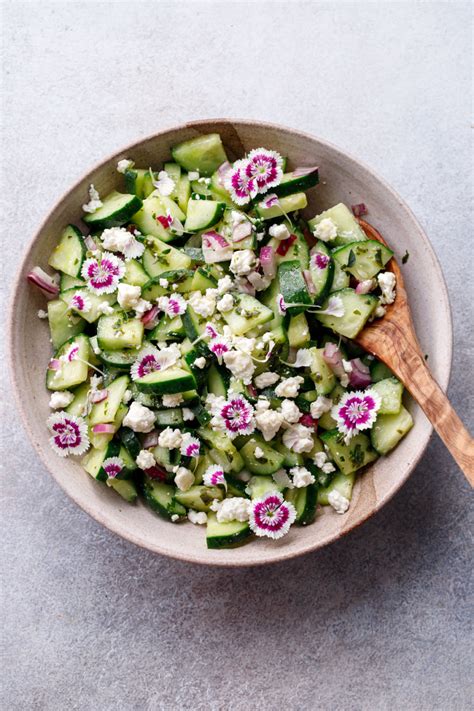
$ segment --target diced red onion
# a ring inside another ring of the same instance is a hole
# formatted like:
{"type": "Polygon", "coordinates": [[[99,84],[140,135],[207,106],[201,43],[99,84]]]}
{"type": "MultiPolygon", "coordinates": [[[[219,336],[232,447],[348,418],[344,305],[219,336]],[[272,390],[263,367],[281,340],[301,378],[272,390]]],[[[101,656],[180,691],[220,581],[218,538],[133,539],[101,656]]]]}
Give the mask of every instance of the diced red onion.
{"type": "Polygon", "coordinates": [[[143,439],[142,445],[144,449],[148,449],[154,447],[158,445],[159,434],[158,430],[153,430],[146,434],[143,439]]]}
{"type": "Polygon", "coordinates": [[[93,252],[98,250],[98,248],[96,244],[90,235],[84,238],[84,241],[85,245],[89,251],[93,252]]]}
{"type": "Polygon", "coordinates": [[[303,274],[304,278],[309,294],[313,295],[316,294],[316,288],[313,281],[311,274],[309,270],[303,270],[303,274]]]}
{"type": "Polygon", "coordinates": [[[355,217],[360,217],[364,215],[367,214],[368,210],[365,204],[366,203],[360,203],[351,206],[352,211],[355,217]]]}
{"type": "Polygon", "coordinates": [[[247,384],[247,388],[249,396],[255,398],[257,397],[257,391],[254,385],[253,384],[249,384],[248,386],[247,384]]]}
{"type": "Polygon", "coordinates": [[[210,231],[202,234],[202,246],[205,262],[209,264],[230,260],[233,253],[232,247],[222,235],[214,231],[210,231]]]}
{"type": "Polygon", "coordinates": [[[106,388],[102,389],[93,391],[90,397],[90,401],[93,403],[99,403],[106,399],[108,396],[108,390],[106,388]]]}
{"type": "Polygon", "coordinates": [[[361,295],[369,293],[374,287],[374,280],[372,279],[367,279],[369,280],[365,280],[358,283],[355,289],[356,293],[361,295]]]}
{"type": "Polygon", "coordinates": [[[352,368],[349,374],[349,382],[352,387],[366,387],[372,383],[369,367],[362,362],[359,358],[355,358],[350,361],[352,368]]]}
{"type": "Polygon", "coordinates": [[[226,176],[231,169],[232,171],[232,167],[230,163],[226,161],[219,166],[218,171],[218,176],[219,182],[223,187],[225,182],[226,176]]]}
{"type": "Polygon", "coordinates": [[[59,288],[54,278],[36,265],[27,276],[28,281],[29,281],[46,293],[50,295],[57,296],[59,293],[59,288]]]}
{"type": "Polygon", "coordinates": [[[146,473],[150,478],[159,480],[160,481],[166,481],[167,477],[167,471],[162,468],[158,466],[153,466],[145,470],[146,473]]]}
{"type": "Polygon", "coordinates": [[[145,312],[141,318],[143,324],[145,329],[152,329],[156,324],[157,318],[160,310],[158,306],[154,305],[152,308],[145,312]]]}
{"type": "Polygon", "coordinates": [[[265,246],[260,249],[259,258],[261,266],[265,275],[272,278],[276,275],[276,255],[273,247],[269,246],[265,246]]]}
{"type": "Polygon", "coordinates": [[[239,279],[238,284],[238,290],[239,292],[248,294],[252,296],[255,296],[256,292],[256,290],[254,286],[244,277],[243,277],[239,279]]]}
{"type": "Polygon", "coordinates": [[[310,428],[316,431],[318,426],[318,420],[314,418],[309,414],[305,414],[300,418],[299,422],[305,426],[310,428]]]}
{"type": "Polygon", "coordinates": [[[329,341],[325,346],[323,353],[323,357],[324,361],[328,364],[333,371],[337,377],[343,377],[345,374],[345,372],[342,361],[342,355],[337,345],[329,341]]]}
{"type": "Polygon", "coordinates": [[[291,234],[286,240],[282,240],[278,246],[276,253],[281,256],[285,256],[287,253],[292,244],[294,243],[297,238],[296,234],[291,234]]]}
{"type": "Polygon", "coordinates": [[[252,233],[252,229],[251,224],[247,221],[240,223],[234,227],[232,235],[232,240],[234,243],[239,242],[245,239],[252,233]]]}
{"type": "Polygon", "coordinates": [[[92,432],[95,434],[114,434],[116,430],[115,425],[110,423],[111,424],[105,423],[100,423],[102,424],[97,424],[92,427],[92,432]]]}
{"type": "Polygon", "coordinates": [[[297,168],[293,171],[293,176],[296,177],[303,177],[310,174],[314,172],[318,172],[318,167],[314,166],[312,167],[305,167],[297,168]]]}
{"type": "Polygon", "coordinates": [[[48,369],[51,370],[56,371],[60,370],[61,366],[61,363],[59,359],[51,359],[48,365],[48,369]]]}

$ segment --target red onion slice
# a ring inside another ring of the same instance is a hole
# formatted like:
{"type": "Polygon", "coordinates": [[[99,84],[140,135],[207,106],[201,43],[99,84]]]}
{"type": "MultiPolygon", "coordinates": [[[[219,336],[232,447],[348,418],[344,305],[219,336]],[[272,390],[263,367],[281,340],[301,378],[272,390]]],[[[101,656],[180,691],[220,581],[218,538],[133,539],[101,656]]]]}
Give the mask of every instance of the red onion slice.
{"type": "Polygon", "coordinates": [[[312,173],[319,170],[317,166],[312,166],[314,167],[303,167],[297,168],[293,171],[292,172],[294,177],[303,177],[312,173]]]}
{"type": "Polygon", "coordinates": [[[323,358],[333,371],[338,378],[345,376],[345,372],[342,361],[342,355],[339,349],[336,344],[330,342],[325,345],[323,353],[323,358]]]}
{"type": "Polygon", "coordinates": [[[156,325],[157,319],[159,312],[159,307],[156,305],[144,313],[141,319],[145,329],[152,329],[156,325]]]}
{"type": "Polygon", "coordinates": [[[57,296],[59,293],[59,288],[54,278],[45,272],[44,270],[37,266],[35,266],[27,276],[28,281],[29,281],[46,293],[53,296],[57,296]]]}
{"type": "Polygon", "coordinates": [[[48,365],[48,369],[50,370],[57,371],[61,369],[61,363],[59,359],[51,359],[48,365]]]}
{"type": "Polygon", "coordinates": [[[265,246],[260,249],[259,258],[261,266],[265,275],[272,278],[276,275],[276,255],[273,247],[269,246],[265,246]]]}
{"type": "Polygon", "coordinates": [[[158,466],[153,466],[145,470],[146,473],[150,478],[155,479],[162,481],[167,481],[167,471],[162,468],[158,466]]]}
{"type": "Polygon", "coordinates": [[[227,174],[232,170],[232,167],[230,163],[226,161],[220,165],[217,172],[218,172],[218,181],[222,187],[224,187],[227,174]]]}
{"type": "Polygon", "coordinates": [[[297,238],[296,234],[291,234],[286,240],[282,240],[279,245],[276,251],[277,254],[281,256],[285,256],[287,253],[292,244],[294,243],[297,238]]]}
{"type": "Polygon", "coordinates": [[[355,290],[357,294],[361,294],[361,295],[369,293],[374,288],[375,284],[373,279],[367,279],[369,280],[365,280],[358,283],[355,290]]]}
{"type": "Polygon", "coordinates": [[[231,246],[222,235],[214,231],[210,231],[202,234],[202,246],[205,262],[209,264],[225,261],[229,261],[232,257],[233,251],[231,246]]]}
{"type": "Polygon", "coordinates": [[[90,235],[86,237],[85,236],[84,241],[85,245],[89,251],[93,252],[98,251],[98,248],[96,244],[90,235]]]}
{"type": "Polygon", "coordinates": [[[95,434],[114,434],[116,430],[114,424],[102,423],[101,424],[97,424],[92,427],[92,432],[95,434]]]}
{"type": "Polygon", "coordinates": [[[355,217],[360,217],[368,213],[368,210],[365,204],[366,203],[360,203],[351,206],[352,211],[355,217]]]}
{"type": "Polygon", "coordinates": [[[303,274],[306,285],[309,293],[312,295],[316,294],[316,288],[313,281],[311,274],[309,270],[303,270],[303,274]]]}
{"type": "Polygon", "coordinates": [[[247,222],[240,223],[234,227],[232,235],[232,240],[234,243],[239,242],[247,238],[252,232],[252,228],[250,223],[246,221],[247,222]]]}
{"type": "Polygon", "coordinates": [[[305,414],[300,418],[299,423],[316,431],[318,426],[318,420],[314,418],[309,414],[305,414]]]}
{"type": "Polygon", "coordinates": [[[93,403],[99,403],[106,399],[108,396],[108,391],[105,387],[104,389],[98,390],[93,391],[90,397],[90,401],[93,403]]]}
{"type": "Polygon", "coordinates": [[[372,383],[369,367],[362,362],[359,358],[355,358],[350,361],[352,368],[349,374],[349,382],[352,387],[359,387],[364,388],[368,386],[372,383]]]}
{"type": "Polygon", "coordinates": [[[148,449],[154,447],[158,445],[159,434],[158,430],[153,430],[144,436],[142,445],[144,449],[148,449]]]}

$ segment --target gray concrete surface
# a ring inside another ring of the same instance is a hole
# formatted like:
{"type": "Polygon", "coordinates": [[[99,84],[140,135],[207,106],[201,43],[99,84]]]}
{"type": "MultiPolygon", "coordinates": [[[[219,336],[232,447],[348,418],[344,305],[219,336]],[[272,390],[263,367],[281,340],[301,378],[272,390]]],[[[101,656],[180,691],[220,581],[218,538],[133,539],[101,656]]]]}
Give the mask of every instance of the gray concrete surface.
{"type": "MultiPolygon", "coordinates": [[[[2,532],[3,565],[1,704],[6,711],[44,711],[241,710],[252,708],[337,711],[466,710],[472,706],[472,642],[470,504],[468,485],[436,437],[409,482],[387,507],[350,537],[314,555],[276,567],[233,571],[193,567],[145,553],[102,529],[69,501],[40,464],[8,403],[3,427],[2,532]]],[[[15,266],[35,226],[65,188],[101,156],[160,127],[187,119],[229,115],[273,120],[314,132],[353,152],[382,174],[402,194],[426,228],[443,266],[452,302],[455,330],[455,353],[450,398],[466,419],[472,386],[471,258],[472,237],[470,152],[471,146],[470,4],[465,2],[247,3],[232,2],[26,3],[3,3],[3,216],[2,287],[8,292],[15,266]]]]}

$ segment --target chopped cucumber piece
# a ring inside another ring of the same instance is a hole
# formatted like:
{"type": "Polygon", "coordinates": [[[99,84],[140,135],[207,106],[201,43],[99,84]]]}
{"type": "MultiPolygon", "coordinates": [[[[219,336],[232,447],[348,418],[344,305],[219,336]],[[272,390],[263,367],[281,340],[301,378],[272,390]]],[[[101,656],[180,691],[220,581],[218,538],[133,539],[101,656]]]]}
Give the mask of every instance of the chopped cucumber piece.
{"type": "Polygon", "coordinates": [[[381,405],[378,413],[379,415],[388,414],[396,414],[400,412],[402,405],[403,385],[396,377],[392,377],[378,381],[373,384],[371,388],[381,396],[381,405]]]}
{"type": "Polygon", "coordinates": [[[172,218],[178,220],[180,223],[184,221],[185,215],[176,203],[169,198],[161,195],[155,190],[143,202],[139,209],[133,216],[132,220],[144,235],[158,238],[165,242],[169,242],[175,239],[178,235],[176,229],[172,226],[166,227],[159,221],[158,217],[166,217],[169,213],[172,218]]]}
{"type": "Polygon", "coordinates": [[[318,488],[317,503],[324,506],[329,506],[329,494],[334,491],[336,491],[350,501],[352,498],[352,492],[355,480],[355,473],[345,474],[338,472],[327,487],[318,488]]]}
{"type": "MultiPolygon", "coordinates": [[[[311,251],[310,258],[310,270],[311,276],[316,292],[314,296],[315,303],[321,303],[326,298],[330,291],[333,284],[334,274],[334,261],[328,248],[324,242],[319,241],[311,251]]],[[[344,284],[346,287],[348,284],[344,284]]]]}
{"type": "Polygon", "coordinates": [[[241,522],[235,521],[220,523],[217,520],[216,515],[212,512],[208,513],[206,536],[207,547],[210,549],[222,548],[232,546],[242,542],[252,535],[248,522],[241,522]]]}
{"type": "Polygon", "coordinates": [[[310,334],[307,320],[304,313],[300,313],[291,317],[288,328],[288,342],[290,347],[295,348],[301,348],[308,344],[310,340],[310,334]]]}
{"type": "Polygon", "coordinates": [[[125,262],[125,273],[122,282],[131,285],[143,287],[149,280],[149,276],[144,269],[142,265],[136,259],[131,259],[125,262]]]}
{"type": "Polygon", "coordinates": [[[86,321],[79,316],[70,312],[62,299],[58,299],[49,301],[47,306],[48,320],[53,348],[58,349],[64,343],[73,337],[84,331],[86,325],[86,321]]]}
{"type": "Polygon", "coordinates": [[[235,301],[233,309],[222,314],[224,319],[231,329],[233,334],[237,336],[243,335],[254,328],[273,319],[274,315],[272,310],[253,297],[247,294],[236,294],[235,301]]]}
{"type": "Polygon", "coordinates": [[[282,467],[285,458],[284,454],[279,452],[274,449],[260,437],[252,437],[240,450],[246,469],[250,472],[257,475],[270,475],[282,467]],[[259,455],[257,458],[256,451],[259,455]]]}
{"type": "Polygon", "coordinates": [[[129,503],[133,503],[137,498],[138,495],[136,485],[132,480],[128,479],[123,479],[113,478],[107,480],[107,485],[119,494],[123,499],[129,503]]]}
{"type": "Polygon", "coordinates": [[[130,382],[128,376],[121,376],[107,385],[107,398],[93,405],[89,417],[89,422],[91,426],[98,424],[114,422],[118,409],[122,402],[124,394],[127,389],[130,382]]]}
{"type": "Polygon", "coordinates": [[[362,433],[353,436],[348,445],[344,444],[342,435],[338,430],[326,431],[321,435],[321,439],[328,448],[330,456],[343,474],[350,474],[376,460],[378,456],[376,451],[372,449],[369,438],[366,434],[362,433]]]}
{"type": "Polygon", "coordinates": [[[175,495],[175,499],[187,509],[193,509],[199,511],[209,511],[211,503],[214,499],[221,500],[224,498],[224,492],[222,488],[210,486],[197,485],[193,485],[186,492],[178,491],[175,495]]]}
{"type": "Polygon", "coordinates": [[[260,202],[256,205],[255,211],[259,218],[264,219],[264,220],[276,218],[298,210],[303,210],[307,205],[307,198],[305,192],[298,192],[279,199],[277,204],[270,207],[265,207],[264,200],[260,202]]]}
{"type": "Polygon", "coordinates": [[[225,209],[225,203],[209,200],[189,200],[186,219],[184,227],[187,232],[195,232],[207,229],[218,223],[225,209]]]}
{"type": "Polygon", "coordinates": [[[393,251],[387,248],[386,246],[375,240],[366,240],[364,241],[352,242],[333,251],[332,256],[334,260],[338,263],[341,269],[352,275],[359,281],[371,279],[386,265],[393,255],[393,251]]]}
{"type": "Polygon", "coordinates": [[[53,359],[55,363],[59,362],[59,369],[53,369],[48,367],[46,379],[46,385],[49,390],[66,390],[74,387],[84,382],[88,378],[89,342],[87,336],[81,334],[65,342],[55,354],[53,359]]]}
{"type": "Polygon", "coordinates": [[[324,219],[331,219],[335,224],[337,228],[337,237],[332,241],[331,245],[338,246],[344,245],[353,242],[366,240],[366,236],[353,214],[342,202],[323,212],[308,222],[309,229],[313,232],[318,224],[324,219]]]}
{"type": "Polygon", "coordinates": [[[141,345],[144,333],[144,326],[140,319],[130,318],[123,312],[118,312],[114,314],[101,316],[97,325],[97,334],[98,344],[101,350],[110,351],[132,348],[138,349],[141,345]]]}
{"type": "Polygon", "coordinates": [[[188,171],[197,171],[203,176],[207,177],[211,176],[218,167],[228,160],[219,134],[215,133],[190,139],[175,146],[171,150],[173,158],[177,163],[188,171]]]}
{"type": "Polygon", "coordinates": [[[143,266],[150,277],[155,277],[171,270],[180,269],[190,269],[192,262],[190,257],[163,241],[155,237],[149,237],[146,242],[147,246],[143,255],[143,266]]]}
{"type": "Polygon", "coordinates": [[[145,475],[143,485],[143,493],[146,501],[151,508],[162,517],[171,520],[176,515],[181,518],[186,515],[186,509],[179,503],[175,499],[176,488],[172,485],[148,478],[145,475]]]}
{"type": "Polygon", "coordinates": [[[308,486],[300,488],[288,489],[285,493],[285,500],[293,504],[296,510],[296,516],[295,523],[301,525],[306,525],[312,523],[316,516],[316,512],[318,488],[316,484],[311,484],[308,486]]]}
{"type": "Polygon", "coordinates": [[[171,367],[163,371],[155,371],[135,380],[135,384],[140,391],[145,392],[152,392],[158,394],[171,394],[180,393],[196,388],[196,382],[193,374],[178,367],[171,367]]]}
{"type": "Polygon", "coordinates": [[[103,204],[99,209],[92,213],[88,213],[83,216],[83,221],[95,230],[101,230],[116,226],[121,226],[130,220],[134,214],[141,208],[142,202],[136,195],[122,193],[114,191],[102,200],[103,204]]]}
{"type": "Polygon", "coordinates": [[[305,310],[306,305],[312,305],[312,299],[308,291],[299,261],[285,261],[278,266],[278,275],[281,291],[287,310],[287,314],[294,315],[300,313],[305,310]]]}
{"type": "Polygon", "coordinates": [[[310,368],[312,378],[315,384],[315,389],[318,395],[328,395],[334,388],[337,381],[333,371],[324,359],[323,354],[324,348],[317,349],[319,348],[312,347],[310,350],[312,358],[312,362],[310,368]]]}
{"type": "Polygon", "coordinates": [[[371,437],[372,445],[379,454],[384,455],[391,451],[409,431],[413,425],[413,419],[410,413],[402,406],[398,414],[384,414],[378,415],[377,419],[371,431],[371,437]]]}
{"type": "Polygon", "coordinates": [[[61,235],[59,242],[53,251],[48,261],[49,266],[71,277],[76,277],[80,276],[82,264],[86,254],[86,250],[83,237],[80,231],[74,225],[68,225],[61,235]]]}
{"type": "MultiPolygon", "coordinates": [[[[369,294],[364,295],[356,294],[355,290],[348,288],[336,292],[332,295],[341,299],[344,309],[344,316],[333,316],[316,312],[315,317],[325,326],[337,333],[352,339],[357,336],[375,310],[379,302],[378,298],[369,294]]],[[[328,305],[327,301],[323,306],[322,310],[326,309],[328,305]]]]}
{"type": "Polygon", "coordinates": [[[317,185],[319,181],[319,172],[317,167],[312,167],[314,168],[299,169],[292,172],[283,174],[281,182],[270,191],[281,197],[293,194],[301,191],[305,191],[317,185]]]}
{"type": "Polygon", "coordinates": [[[110,294],[98,295],[90,292],[89,288],[83,287],[69,289],[61,293],[61,299],[63,303],[63,309],[69,307],[76,315],[80,316],[89,323],[93,323],[100,317],[102,313],[101,309],[106,305],[111,305],[115,303],[116,299],[116,294],[110,294]],[[73,300],[76,294],[83,296],[85,301],[89,303],[89,308],[83,310],[73,305],[73,300]]]}

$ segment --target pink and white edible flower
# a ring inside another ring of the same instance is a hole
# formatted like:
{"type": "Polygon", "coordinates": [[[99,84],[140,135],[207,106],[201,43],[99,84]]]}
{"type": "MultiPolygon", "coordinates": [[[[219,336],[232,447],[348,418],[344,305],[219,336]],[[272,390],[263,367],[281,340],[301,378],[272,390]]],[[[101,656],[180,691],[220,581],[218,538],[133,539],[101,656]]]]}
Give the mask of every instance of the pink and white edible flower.
{"type": "Polygon", "coordinates": [[[330,261],[330,257],[324,253],[315,251],[311,256],[311,266],[318,269],[322,270],[326,268],[330,261]]]}
{"type": "Polygon", "coordinates": [[[65,362],[71,362],[77,358],[78,356],[79,351],[79,347],[77,345],[71,344],[71,345],[65,353],[61,356],[59,360],[65,362]]]}
{"type": "Polygon", "coordinates": [[[266,196],[260,203],[260,207],[265,208],[263,209],[268,209],[275,206],[279,206],[280,205],[278,196],[274,193],[271,193],[266,196]]]}
{"type": "Polygon", "coordinates": [[[137,358],[131,367],[131,374],[132,380],[136,380],[156,371],[161,370],[160,356],[160,352],[155,346],[147,346],[140,351],[137,358]]]}
{"type": "Polygon", "coordinates": [[[227,339],[222,336],[218,335],[209,342],[209,350],[215,355],[217,359],[220,364],[222,363],[223,355],[230,350],[230,345],[227,339]]]}
{"type": "Polygon", "coordinates": [[[368,389],[364,391],[346,392],[342,397],[338,404],[333,407],[331,411],[332,417],[336,420],[338,429],[345,437],[347,442],[359,431],[370,429],[373,425],[376,419],[381,403],[381,399],[378,393],[372,389],[368,389]]]}
{"type": "Polygon", "coordinates": [[[71,308],[82,313],[87,313],[91,308],[91,302],[89,298],[84,294],[80,292],[76,292],[73,296],[70,302],[70,308],[71,308]]]}
{"type": "Polygon", "coordinates": [[[109,478],[116,478],[120,473],[124,467],[124,461],[119,457],[109,457],[104,460],[102,467],[106,473],[109,478]]]}
{"type": "Polygon", "coordinates": [[[162,226],[164,229],[169,230],[175,234],[179,236],[183,234],[184,230],[184,226],[178,218],[173,217],[169,209],[168,208],[165,215],[159,215],[155,218],[162,226]]]}
{"type": "Polygon", "coordinates": [[[180,453],[184,456],[191,457],[197,457],[200,452],[200,442],[198,438],[193,436],[189,433],[183,433],[182,438],[180,449],[180,453]]]}
{"type": "Polygon", "coordinates": [[[245,170],[247,177],[256,180],[259,192],[266,192],[269,188],[274,187],[280,183],[282,178],[283,173],[282,169],[283,161],[282,157],[276,151],[268,150],[264,148],[258,148],[249,152],[247,159],[247,165],[245,170]]]}
{"type": "Polygon", "coordinates": [[[249,519],[249,524],[252,531],[259,537],[268,537],[274,539],[280,538],[288,532],[291,525],[296,520],[296,511],[294,506],[290,502],[286,502],[281,494],[275,491],[268,494],[262,498],[252,502],[249,519]]]}
{"type": "Polygon", "coordinates": [[[328,303],[326,309],[316,312],[320,315],[328,315],[340,318],[344,316],[345,312],[344,304],[341,298],[337,296],[333,296],[329,298],[328,303]]]}
{"type": "Polygon", "coordinates": [[[246,171],[248,163],[246,160],[239,160],[234,163],[232,170],[227,173],[225,179],[225,186],[230,194],[231,198],[235,204],[240,205],[246,204],[258,194],[258,186],[256,178],[247,175],[246,171]]]}
{"type": "Polygon", "coordinates": [[[217,337],[219,335],[217,330],[213,324],[209,322],[207,322],[205,328],[205,333],[206,337],[212,338],[212,339],[217,337]]]}
{"type": "Polygon", "coordinates": [[[186,302],[183,296],[179,294],[175,294],[168,297],[168,296],[159,297],[157,301],[159,308],[168,316],[172,318],[179,316],[185,313],[187,306],[186,302]]]}
{"type": "Polygon", "coordinates": [[[218,465],[210,465],[207,469],[203,475],[203,483],[207,486],[217,486],[221,485],[226,486],[225,476],[222,468],[218,465]]]}
{"type": "Polygon", "coordinates": [[[60,456],[65,457],[69,455],[81,455],[85,453],[90,445],[87,425],[85,421],[82,417],[71,415],[63,411],[51,414],[47,421],[47,426],[51,433],[50,442],[52,449],[60,456]]]}
{"type": "Polygon", "coordinates": [[[253,414],[253,408],[247,400],[243,396],[238,395],[226,401],[220,410],[218,417],[222,423],[229,437],[233,438],[239,434],[244,435],[252,433],[255,429],[253,414]]]}
{"type": "Polygon", "coordinates": [[[276,299],[278,312],[281,315],[285,315],[287,310],[287,307],[285,303],[284,298],[282,294],[278,294],[276,299]]]}
{"type": "Polygon", "coordinates": [[[81,271],[82,276],[86,280],[88,288],[94,293],[98,294],[113,293],[116,289],[125,272],[125,266],[122,260],[115,255],[109,252],[104,252],[100,255],[87,259],[83,264],[81,271]]]}

